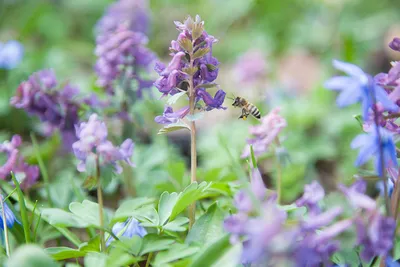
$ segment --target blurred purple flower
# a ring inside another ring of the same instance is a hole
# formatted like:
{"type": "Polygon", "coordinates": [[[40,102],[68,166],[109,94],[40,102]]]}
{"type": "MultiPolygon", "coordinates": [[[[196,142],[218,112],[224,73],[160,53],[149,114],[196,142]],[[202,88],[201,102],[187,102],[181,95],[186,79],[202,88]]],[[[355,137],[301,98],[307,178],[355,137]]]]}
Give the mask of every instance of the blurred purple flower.
{"type": "Polygon", "coordinates": [[[15,96],[11,97],[10,104],[19,109],[24,109],[28,114],[38,116],[42,122],[48,124],[50,132],[53,132],[59,130],[63,138],[63,144],[65,148],[70,149],[73,141],[75,141],[74,136],[74,125],[79,122],[78,112],[80,105],[78,102],[74,101],[74,97],[78,94],[79,90],[69,84],[65,84],[64,87],[59,90],[57,88],[58,84],[54,72],[51,70],[42,70],[31,75],[28,80],[21,83],[17,89],[15,96]]]}
{"type": "Polygon", "coordinates": [[[236,63],[234,68],[234,72],[239,82],[246,83],[252,83],[262,81],[263,78],[265,78],[268,71],[268,66],[265,57],[264,53],[260,50],[249,50],[241,56],[236,63]]]}
{"type": "Polygon", "coordinates": [[[136,32],[147,33],[149,26],[149,17],[148,0],[119,0],[109,6],[105,12],[103,16],[98,22],[96,26],[96,30],[98,35],[105,35],[113,32],[121,25],[126,25],[128,30],[136,32]]]}
{"type": "MultiPolygon", "coordinates": [[[[147,235],[147,231],[145,229],[135,218],[131,217],[124,222],[119,222],[115,223],[112,229],[113,234],[117,236],[119,238],[123,237],[127,238],[131,238],[134,236],[138,236],[142,238],[146,235],[147,235]]],[[[109,246],[114,239],[111,235],[107,240],[106,242],[106,246],[109,246]]]]}
{"type": "Polygon", "coordinates": [[[193,83],[194,93],[196,97],[195,102],[195,106],[200,106],[200,100],[204,102],[203,110],[209,111],[213,109],[226,109],[222,106],[226,93],[222,90],[218,90],[213,98],[205,89],[216,86],[213,82],[218,77],[218,67],[219,63],[217,59],[212,56],[212,46],[217,40],[212,36],[207,33],[204,29],[204,22],[197,15],[194,21],[190,16],[183,22],[174,22],[179,32],[177,40],[171,41],[170,54],[172,58],[167,66],[160,62],[156,63],[155,70],[160,76],[154,84],[163,95],[173,95],[181,91],[188,91],[189,85],[189,78],[193,76],[193,83]],[[192,60],[189,56],[192,55],[192,60]]]}
{"type": "Polygon", "coordinates": [[[396,37],[389,43],[389,47],[395,51],[396,51],[400,52],[400,38],[396,37]]]}
{"type": "Polygon", "coordinates": [[[327,225],[333,221],[338,216],[344,211],[341,207],[333,207],[326,211],[317,215],[313,215],[309,216],[309,218],[302,222],[301,228],[306,231],[315,230],[322,227],[327,225]]]}
{"type": "Polygon", "coordinates": [[[384,89],[376,84],[372,78],[361,70],[358,66],[352,64],[334,60],[333,64],[335,68],[344,72],[350,76],[338,76],[332,78],[325,82],[325,87],[331,90],[341,91],[336,102],[339,107],[344,107],[358,102],[362,102],[362,114],[364,119],[368,119],[368,112],[371,107],[372,109],[373,102],[372,93],[374,93],[376,97],[376,101],[380,103],[385,110],[392,111],[397,111],[399,108],[393,102],[389,100],[388,96],[384,89]]]}
{"type": "Polygon", "coordinates": [[[320,210],[318,203],[320,201],[324,198],[325,194],[323,187],[316,181],[311,182],[313,183],[304,186],[304,192],[303,196],[296,201],[296,205],[299,207],[306,206],[309,211],[312,214],[317,214],[321,211],[320,210]]]}
{"type": "MultiPolygon", "coordinates": [[[[3,201],[5,218],[6,224],[8,228],[12,228],[13,226],[16,222],[20,224],[20,223],[16,218],[12,211],[4,201],[4,198],[1,194],[0,196],[0,201],[3,201]]],[[[2,209],[1,204],[0,207],[0,229],[3,230],[4,230],[4,221],[2,209]]]]}
{"type": "Polygon", "coordinates": [[[77,167],[78,171],[82,172],[86,171],[86,165],[88,157],[94,157],[98,159],[100,166],[113,165],[117,173],[122,173],[122,168],[117,161],[126,161],[129,165],[133,166],[133,164],[130,160],[134,148],[134,144],[131,139],[127,139],[122,143],[120,147],[115,147],[111,142],[107,140],[108,131],[104,122],[98,118],[97,114],[92,114],[87,122],[83,122],[78,126],[76,126],[76,135],[79,139],[72,145],[75,156],[80,160],[77,167]]]}
{"type": "Polygon", "coordinates": [[[371,198],[367,195],[365,193],[366,185],[365,181],[361,180],[357,180],[353,185],[349,187],[345,187],[345,186],[341,184],[337,187],[342,191],[349,201],[349,202],[353,207],[357,209],[359,208],[367,210],[375,210],[377,206],[376,201],[371,198]]]}
{"type": "Polygon", "coordinates": [[[351,145],[352,149],[360,148],[359,154],[355,163],[357,167],[366,163],[373,155],[375,158],[375,169],[380,176],[384,175],[383,174],[383,168],[393,167],[397,167],[397,161],[396,148],[393,139],[392,134],[384,128],[380,127],[379,126],[377,130],[375,126],[369,133],[365,134],[360,134],[352,141],[351,145]],[[383,159],[381,159],[380,147],[382,147],[382,153],[383,159]],[[382,161],[384,162],[384,166],[380,166],[382,161]]]}
{"type": "Polygon", "coordinates": [[[21,62],[23,57],[24,51],[22,44],[17,41],[12,40],[5,43],[0,43],[0,69],[5,69],[9,70],[14,68],[21,62]]]}
{"type": "Polygon", "coordinates": [[[172,107],[168,106],[166,106],[164,110],[164,112],[162,116],[159,116],[155,117],[155,122],[157,122],[159,124],[169,124],[176,123],[181,119],[185,117],[189,112],[189,106],[184,107],[175,112],[174,113],[172,107]]]}
{"type": "Polygon", "coordinates": [[[378,211],[372,211],[366,214],[368,215],[362,214],[355,219],[355,222],[357,226],[357,243],[362,246],[361,257],[364,261],[369,261],[375,256],[385,256],[389,252],[392,247],[393,243],[393,238],[396,225],[394,219],[391,217],[385,217],[378,213],[378,211]]]}
{"type": "Polygon", "coordinates": [[[252,144],[255,156],[260,156],[268,150],[270,144],[277,139],[279,134],[287,125],[286,121],[280,114],[280,108],[276,108],[271,110],[269,114],[261,119],[261,124],[259,125],[250,127],[250,133],[255,136],[255,138],[247,140],[248,145],[245,148],[241,156],[242,158],[250,156],[250,146],[252,144]]]}
{"type": "Polygon", "coordinates": [[[36,183],[39,176],[39,170],[38,166],[34,165],[28,165],[24,160],[23,156],[19,152],[17,148],[21,145],[22,141],[21,137],[18,135],[14,135],[10,141],[6,141],[0,144],[0,153],[4,153],[8,160],[0,167],[0,179],[5,179],[10,176],[10,172],[12,171],[19,182],[22,189],[26,189],[29,188],[36,183]]]}

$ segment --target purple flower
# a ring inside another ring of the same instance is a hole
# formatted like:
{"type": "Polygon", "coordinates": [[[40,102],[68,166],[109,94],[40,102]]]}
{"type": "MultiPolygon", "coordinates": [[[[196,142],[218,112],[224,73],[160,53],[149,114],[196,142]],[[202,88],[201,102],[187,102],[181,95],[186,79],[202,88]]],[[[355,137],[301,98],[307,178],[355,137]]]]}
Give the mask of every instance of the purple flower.
{"type": "Polygon", "coordinates": [[[207,111],[214,109],[225,109],[222,105],[224,101],[226,93],[222,90],[218,90],[213,97],[205,89],[217,86],[213,83],[218,75],[218,60],[212,56],[212,45],[218,41],[204,30],[204,23],[197,15],[194,21],[190,16],[183,22],[174,22],[179,32],[177,40],[171,41],[170,54],[172,58],[167,66],[160,62],[157,63],[154,69],[161,76],[155,81],[154,85],[164,96],[169,95],[173,95],[181,91],[188,91],[189,87],[193,86],[195,98],[195,105],[207,111]],[[190,79],[193,84],[188,84],[190,79]]]}
{"type": "Polygon", "coordinates": [[[156,122],[159,124],[169,124],[176,123],[181,119],[185,117],[189,112],[189,106],[184,107],[175,112],[174,113],[172,107],[168,106],[166,106],[164,110],[164,112],[162,116],[158,116],[155,118],[155,122],[156,122]]]}
{"type": "Polygon", "coordinates": [[[296,201],[296,205],[299,207],[304,206],[308,209],[310,213],[315,214],[319,214],[320,210],[318,203],[320,201],[324,198],[325,194],[324,190],[320,184],[316,181],[314,181],[310,184],[304,186],[304,192],[303,196],[296,201]]]}
{"type": "Polygon", "coordinates": [[[17,89],[15,96],[10,99],[10,104],[19,109],[23,109],[30,115],[38,116],[42,122],[48,124],[50,131],[54,133],[55,129],[60,131],[63,138],[65,148],[70,149],[72,142],[75,141],[74,136],[74,125],[79,122],[78,112],[80,105],[74,101],[74,97],[78,94],[79,90],[69,84],[65,84],[61,90],[57,89],[58,84],[54,72],[51,70],[42,70],[31,75],[28,80],[21,83],[17,89]]]}
{"type": "Polygon", "coordinates": [[[364,193],[366,188],[366,183],[362,180],[358,180],[358,181],[353,184],[353,185],[349,187],[345,187],[344,185],[339,185],[339,188],[344,194],[347,198],[351,205],[355,208],[359,208],[367,210],[375,210],[377,205],[375,201],[367,195],[364,193]]]}
{"type": "Polygon", "coordinates": [[[381,104],[383,108],[389,111],[397,111],[398,107],[390,101],[387,94],[383,88],[377,85],[371,77],[365,73],[357,66],[352,64],[334,60],[333,63],[334,67],[348,74],[350,76],[339,76],[331,78],[325,83],[325,87],[331,90],[341,91],[336,102],[339,107],[344,107],[358,102],[362,102],[363,118],[368,119],[368,112],[374,103],[372,95],[374,93],[377,101],[381,104]]]}
{"type": "Polygon", "coordinates": [[[334,207],[323,213],[321,213],[317,215],[311,216],[306,220],[302,223],[302,229],[306,231],[315,230],[322,227],[327,225],[330,223],[338,216],[344,211],[341,207],[334,207]]]}
{"type": "MultiPolygon", "coordinates": [[[[11,210],[5,202],[3,203],[4,207],[4,211],[6,224],[8,228],[12,228],[15,223],[15,222],[20,223],[16,218],[12,211],[11,210]]],[[[3,230],[4,230],[4,221],[2,209],[1,204],[0,207],[0,229],[3,230]]],[[[0,201],[3,201],[4,198],[1,194],[0,197],[0,201]]]]}
{"type": "Polygon", "coordinates": [[[362,246],[361,257],[364,261],[369,261],[375,256],[385,256],[390,250],[392,248],[394,231],[396,226],[394,219],[390,217],[385,217],[381,215],[376,211],[372,211],[367,213],[367,215],[360,215],[355,221],[357,228],[357,243],[362,246]]]}
{"type": "Polygon", "coordinates": [[[242,158],[250,156],[250,146],[252,144],[255,156],[259,156],[266,152],[273,141],[277,140],[279,134],[287,125],[286,121],[280,114],[280,108],[276,108],[271,110],[269,114],[261,119],[261,124],[259,125],[250,127],[250,133],[256,137],[247,141],[248,145],[245,148],[241,156],[242,158]]]}
{"type": "Polygon", "coordinates": [[[11,40],[13,41],[9,41],[6,43],[1,43],[0,41],[0,69],[7,69],[9,70],[15,68],[22,60],[23,55],[24,51],[22,44],[17,41],[11,40]]]}
{"type": "MultiPolygon", "coordinates": [[[[124,222],[116,222],[112,228],[112,232],[119,238],[123,237],[127,238],[131,238],[134,236],[138,236],[142,238],[146,235],[147,235],[147,231],[145,229],[137,220],[132,217],[130,217],[124,222]]],[[[109,246],[114,239],[111,235],[107,240],[106,242],[106,246],[109,246]]]]}
{"type": "Polygon", "coordinates": [[[11,171],[14,173],[17,179],[21,183],[20,185],[23,190],[29,188],[36,183],[39,176],[39,170],[38,166],[34,165],[28,165],[24,160],[23,156],[19,154],[17,147],[21,145],[22,141],[21,137],[18,135],[14,135],[10,141],[12,142],[6,141],[0,145],[0,153],[4,153],[7,157],[7,161],[0,167],[0,179],[5,179],[9,176],[11,171]]]}
{"type": "Polygon", "coordinates": [[[148,0],[119,0],[109,6],[103,16],[98,22],[96,26],[96,30],[98,35],[103,35],[114,32],[122,24],[126,25],[129,30],[136,32],[147,33],[149,23],[149,19],[148,0]]]}
{"type": "Polygon", "coordinates": [[[98,76],[97,84],[106,89],[108,93],[113,94],[118,87],[124,90],[136,90],[137,97],[141,97],[143,90],[152,86],[153,81],[147,80],[140,75],[141,71],[147,71],[151,69],[151,65],[155,58],[155,54],[146,47],[148,40],[146,36],[141,32],[137,32],[127,29],[126,25],[122,25],[114,31],[105,35],[101,35],[97,37],[97,44],[95,53],[98,58],[95,66],[95,70],[98,76]],[[136,81],[136,88],[132,87],[132,81],[136,81]]]}
{"type": "Polygon", "coordinates": [[[399,166],[397,164],[396,148],[394,143],[393,138],[391,133],[385,129],[381,127],[373,127],[369,133],[359,135],[352,141],[351,145],[352,149],[361,148],[355,164],[359,166],[365,163],[373,156],[375,157],[375,169],[380,176],[384,175],[382,167],[387,168],[391,166],[395,167],[399,166]],[[382,153],[383,159],[381,157],[380,149],[382,149],[382,153]],[[380,166],[383,160],[384,166],[380,166]]]}
{"type": "Polygon", "coordinates": [[[107,139],[108,132],[105,123],[98,118],[97,114],[92,114],[87,122],[83,122],[78,126],[76,126],[76,135],[79,139],[72,146],[75,155],[80,162],[79,162],[77,167],[78,171],[82,172],[86,171],[86,165],[88,158],[96,158],[100,166],[110,165],[114,166],[116,172],[121,174],[122,168],[117,161],[125,161],[132,166],[134,165],[130,160],[134,149],[134,145],[131,139],[128,139],[123,142],[120,147],[116,147],[109,141],[107,139]]]}
{"type": "Polygon", "coordinates": [[[395,51],[396,51],[400,52],[400,38],[396,37],[389,43],[389,47],[395,51]]]}

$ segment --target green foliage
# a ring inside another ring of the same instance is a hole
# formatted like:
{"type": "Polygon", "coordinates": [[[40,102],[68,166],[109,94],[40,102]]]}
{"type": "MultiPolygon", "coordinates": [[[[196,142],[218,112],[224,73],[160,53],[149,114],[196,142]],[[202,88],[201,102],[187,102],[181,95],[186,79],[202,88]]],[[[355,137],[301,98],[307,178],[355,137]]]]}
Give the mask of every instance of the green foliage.
{"type": "Polygon", "coordinates": [[[57,267],[61,266],[54,261],[39,247],[35,245],[28,245],[24,245],[18,248],[6,262],[6,266],[11,267],[35,267],[39,266],[44,267],[57,267]]]}

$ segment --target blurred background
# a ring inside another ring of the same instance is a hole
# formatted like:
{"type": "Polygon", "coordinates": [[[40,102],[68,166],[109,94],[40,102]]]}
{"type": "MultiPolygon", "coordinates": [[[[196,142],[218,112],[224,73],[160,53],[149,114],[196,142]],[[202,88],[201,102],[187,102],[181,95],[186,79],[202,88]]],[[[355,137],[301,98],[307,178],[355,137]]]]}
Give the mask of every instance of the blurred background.
{"type": "MultiPolygon", "coordinates": [[[[214,55],[220,62],[220,71],[217,81],[230,97],[234,95],[244,97],[258,106],[265,116],[271,108],[280,106],[288,125],[283,134],[283,146],[290,159],[283,168],[284,200],[289,202],[299,195],[305,183],[318,178],[328,190],[337,182],[349,182],[356,170],[353,166],[357,151],[350,151],[349,143],[362,129],[354,117],[359,111],[358,106],[341,110],[335,106],[335,94],[323,88],[323,81],[334,74],[331,64],[333,58],[357,64],[373,75],[389,69],[391,60],[400,60],[399,56],[390,51],[387,45],[394,36],[400,36],[400,0],[292,0],[272,1],[264,0],[209,0],[195,1],[173,0],[158,0],[148,2],[150,15],[149,46],[164,63],[169,62],[168,49],[171,40],[176,39],[177,33],[173,21],[182,21],[186,16],[199,14],[204,21],[207,32],[220,40],[213,48],[214,55]]],[[[24,56],[20,66],[10,71],[0,70],[0,135],[3,140],[18,132],[29,142],[29,133],[33,131],[40,137],[40,150],[48,166],[57,206],[65,206],[76,197],[76,190],[81,182],[78,178],[73,157],[57,158],[60,137],[45,137],[40,133],[39,120],[9,106],[9,100],[22,80],[26,80],[31,73],[44,68],[54,69],[60,81],[68,81],[80,88],[82,94],[95,92],[106,97],[102,89],[96,86],[93,68],[95,61],[95,34],[94,27],[112,1],[100,0],[60,0],[46,1],[0,0],[0,42],[16,39],[24,45],[24,56]],[[65,185],[65,180],[77,183],[65,185]],[[66,186],[76,186],[66,191],[66,186]]],[[[133,106],[132,115],[141,122],[140,136],[132,136],[136,142],[135,155],[136,168],[128,180],[122,178],[110,184],[108,190],[110,195],[117,190],[122,190],[124,194],[155,195],[164,190],[181,190],[188,180],[189,135],[184,132],[177,132],[166,137],[156,134],[160,126],[154,123],[154,116],[162,113],[165,101],[158,100],[160,95],[155,88],[152,96],[133,106]]],[[[236,179],[231,173],[232,157],[239,159],[247,138],[251,137],[248,131],[249,126],[258,123],[255,119],[239,120],[240,110],[232,108],[230,99],[225,99],[227,111],[215,110],[207,114],[199,123],[199,178],[205,180],[232,181],[236,179]]],[[[276,173],[274,159],[267,155],[259,161],[265,182],[271,187],[276,173]]],[[[116,135],[119,127],[110,121],[110,132],[116,135]]],[[[33,153],[28,147],[25,152],[28,157],[33,153]]],[[[30,160],[35,163],[33,155],[30,160]]]]}

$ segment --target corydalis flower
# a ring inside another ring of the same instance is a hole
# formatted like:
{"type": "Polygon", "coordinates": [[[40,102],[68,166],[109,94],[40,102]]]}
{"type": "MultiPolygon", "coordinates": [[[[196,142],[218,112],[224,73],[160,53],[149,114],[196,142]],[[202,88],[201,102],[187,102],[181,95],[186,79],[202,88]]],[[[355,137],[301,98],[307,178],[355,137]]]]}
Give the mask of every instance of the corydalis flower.
{"type": "Polygon", "coordinates": [[[131,139],[126,139],[119,147],[115,147],[111,142],[107,140],[108,132],[105,123],[98,118],[97,114],[92,114],[87,122],[83,122],[78,126],[76,126],[76,135],[79,140],[72,145],[75,156],[80,160],[80,161],[77,167],[78,171],[82,172],[86,171],[86,164],[89,159],[95,159],[102,167],[110,164],[114,166],[117,173],[122,173],[122,168],[117,161],[126,161],[129,165],[133,166],[133,164],[130,160],[134,149],[134,145],[131,139]]]}
{"type": "Polygon", "coordinates": [[[0,69],[12,69],[14,68],[21,62],[23,55],[24,50],[22,44],[16,41],[11,40],[5,43],[0,43],[0,69]]]}
{"type": "Polygon", "coordinates": [[[193,92],[195,96],[195,105],[201,106],[201,99],[204,104],[203,110],[221,109],[225,96],[224,90],[218,90],[213,98],[205,89],[216,86],[213,82],[217,79],[219,62],[216,58],[212,56],[212,46],[217,40],[212,36],[207,33],[204,29],[204,23],[198,15],[194,21],[190,16],[183,22],[174,22],[179,32],[177,40],[171,41],[170,54],[172,58],[170,62],[167,66],[160,62],[156,64],[155,69],[160,76],[154,84],[163,95],[173,95],[179,92],[188,91],[189,87],[193,86],[193,92]],[[191,79],[194,84],[189,84],[191,79]]]}
{"type": "MultiPolygon", "coordinates": [[[[8,228],[12,228],[15,223],[15,222],[20,223],[16,218],[12,211],[11,210],[5,202],[3,203],[4,207],[5,221],[8,228]]],[[[4,230],[4,221],[2,207],[0,204],[0,229],[4,230]]],[[[4,201],[4,199],[2,195],[0,195],[0,201],[4,201]]]]}
{"type": "MultiPolygon", "coordinates": [[[[124,222],[118,222],[112,227],[112,231],[114,235],[115,235],[119,238],[123,237],[127,238],[131,238],[134,236],[138,236],[142,238],[148,233],[145,229],[135,218],[131,217],[124,222]]],[[[107,240],[106,245],[107,246],[109,246],[114,239],[111,235],[107,240]]]]}
{"type": "Polygon", "coordinates": [[[164,112],[162,116],[157,116],[154,121],[160,124],[169,124],[176,123],[181,119],[185,117],[189,112],[189,108],[188,106],[184,107],[179,110],[175,112],[174,113],[172,107],[168,106],[166,106],[164,110],[164,112]]]}
{"type": "Polygon", "coordinates": [[[393,138],[391,133],[385,129],[381,127],[373,127],[369,133],[359,135],[352,141],[351,146],[353,149],[360,148],[360,152],[355,163],[357,167],[367,162],[371,157],[375,157],[375,169],[380,176],[384,175],[382,167],[385,169],[390,166],[397,167],[397,161],[396,148],[394,143],[393,138]],[[382,149],[382,154],[381,156],[380,149],[382,149]],[[381,167],[383,161],[384,166],[381,167]]]}
{"type": "Polygon", "coordinates": [[[109,94],[114,94],[117,88],[122,89],[128,96],[131,95],[128,91],[134,90],[139,99],[142,95],[143,90],[151,87],[154,81],[144,78],[143,72],[148,72],[152,67],[152,63],[156,57],[154,53],[146,47],[148,40],[146,34],[148,26],[148,5],[146,0],[120,0],[110,6],[105,14],[100,20],[97,25],[96,49],[95,53],[98,59],[95,65],[95,70],[98,76],[97,83],[100,86],[105,88],[109,94]]]}
{"type": "Polygon", "coordinates": [[[396,51],[400,52],[400,38],[396,37],[389,43],[389,47],[395,51],[396,51]]]}
{"type": "Polygon", "coordinates": [[[254,153],[257,156],[261,155],[267,151],[270,145],[273,141],[277,140],[279,134],[287,125],[286,121],[280,114],[280,108],[275,108],[266,116],[261,119],[261,124],[256,126],[250,127],[250,133],[256,137],[247,141],[248,145],[245,148],[242,154],[242,157],[246,157],[250,156],[250,145],[254,146],[253,147],[254,153]]]}
{"type": "Polygon", "coordinates": [[[397,111],[398,107],[393,102],[389,100],[388,96],[384,89],[376,84],[374,80],[357,66],[352,64],[334,60],[333,63],[334,67],[348,74],[350,76],[340,76],[331,78],[325,83],[325,87],[331,90],[341,91],[336,101],[339,107],[344,107],[359,102],[362,104],[362,114],[364,119],[368,118],[369,109],[372,108],[374,103],[373,96],[375,94],[376,101],[380,103],[385,110],[392,111],[397,111]]]}
{"type": "Polygon", "coordinates": [[[18,147],[21,145],[22,141],[21,137],[18,135],[14,135],[10,141],[6,141],[0,144],[0,153],[4,154],[7,158],[6,162],[0,167],[0,179],[5,179],[10,176],[10,172],[13,172],[20,183],[21,188],[26,189],[30,187],[35,184],[39,176],[39,168],[35,165],[28,165],[24,160],[23,156],[19,154],[18,147]]]}
{"type": "Polygon", "coordinates": [[[303,206],[307,207],[310,213],[315,214],[319,213],[320,209],[318,203],[322,200],[325,195],[324,189],[322,187],[317,181],[313,181],[311,184],[307,185],[306,184],[304,188],[304,192],[303,196],[296,201],[296,205],[299,207],[303,206]]]}
{"type": "Polygon", "coordinates": [[[62,89],[58,90],[57,87],[58,83],[54,73],[52,70],[42,70],[31,75],[28,80],[21,83],[17,89],[16,94],[10,101],[11,105],[19,109],[24,109],[28,114],[38,116],[42,122],[46,123],[50,128],[50,132],[54,132],[55,130],[59,130],[63,138],[64,146],[69,149],[74,139],[74,125],[79,122],[78,111],[80,104],[74,101],[74,97],[78,94],[79,90],[69,84],[64,85],[62,89]]]}

